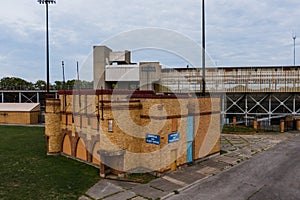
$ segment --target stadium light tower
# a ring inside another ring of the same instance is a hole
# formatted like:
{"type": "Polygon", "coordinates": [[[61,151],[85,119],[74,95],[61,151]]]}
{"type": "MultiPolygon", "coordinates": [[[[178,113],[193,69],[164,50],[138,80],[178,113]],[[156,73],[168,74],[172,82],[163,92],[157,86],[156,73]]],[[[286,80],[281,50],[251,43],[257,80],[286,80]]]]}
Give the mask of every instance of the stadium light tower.
{"type": "Polygon", "coordinates": [[[206,81],[205,78],[206,80],[205,67],[206,63],[205,56],[205,0],[202,0],[202,96],[205,96],[206,85],[206,81]]]}
{"type": "Polygon", "coordinates": [[[49,97],[49,88],[50,84],[49,77],[49,37],[48,20],[48,4],[55,4],[56,2],[56,0],[38,0],[37,2],[41,4],[45,4],[46,6],[46,58],[47,56],[46,61],[46,69],[47,83],[46,87],[47,93],[47,97],[49,97]]]}
{"type": "Polygon", "coordinates": [[[294,66],[296,66],[296,37],[297,39],[296,32],[295,34],[294,32],[292,37],[294,42],[294,66]]]}

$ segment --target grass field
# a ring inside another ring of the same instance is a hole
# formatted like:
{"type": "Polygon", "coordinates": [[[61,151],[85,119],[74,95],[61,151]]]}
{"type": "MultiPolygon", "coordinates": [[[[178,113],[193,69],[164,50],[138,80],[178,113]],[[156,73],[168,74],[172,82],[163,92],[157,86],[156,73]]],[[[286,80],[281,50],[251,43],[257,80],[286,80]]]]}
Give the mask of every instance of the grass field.
{"type": "Polygon", "coordinates": [[[76,161],[60,156],[46,156],[46,142],[44,136],[44,128],[36,127],[27,127],[5,126],[0,126],[0,199],[39,199],[44,200],[59,199],[76,199],[83,194],[93,185],[99,180],[98,169],[76,161]]]}

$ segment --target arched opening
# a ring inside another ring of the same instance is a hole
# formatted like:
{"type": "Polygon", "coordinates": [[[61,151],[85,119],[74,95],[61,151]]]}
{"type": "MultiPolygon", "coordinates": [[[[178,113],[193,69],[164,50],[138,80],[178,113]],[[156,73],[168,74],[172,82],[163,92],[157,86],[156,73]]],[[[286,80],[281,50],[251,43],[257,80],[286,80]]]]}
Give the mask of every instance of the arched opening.
{"type": "Polygon", "coordinates": [[[78,158],[82,160],[85,160],[86,162],[87,158],[87,151],[83,140],[80,138],[77,143],[76,150],[76,158],[78,158]]]}
{"type": "Polygon", "coordinates": [[[70,155],[72,154],[71,151],[72,153],[71,148],[71,144],[70,137],[66,134],[63,141],[63,153],[68,154],[66,155],[70,155]]]}
{"type": "Polygon", "coordinates": [[[98,151],[100,146],[100,142],[96,142],[94,145],[92,155],[92,163],[99,165],[100,165],[100,156],[97,151],[98,151]]]}

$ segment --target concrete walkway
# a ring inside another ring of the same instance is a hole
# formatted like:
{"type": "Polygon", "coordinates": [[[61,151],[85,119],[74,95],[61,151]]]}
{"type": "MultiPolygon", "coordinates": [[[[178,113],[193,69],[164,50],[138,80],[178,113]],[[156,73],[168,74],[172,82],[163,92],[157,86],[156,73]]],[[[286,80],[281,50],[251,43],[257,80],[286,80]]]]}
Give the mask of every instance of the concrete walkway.
{"type": "Polygon", "coordinates": [[[165,199],[190,187],[206,178],[223,172],[237,165],[250,158],[256,154],[264,151],[289,138],[295,137],[297,132],[292,133],[273,134],[240,135],[229,135],[221,134],[221,145],[222,155],[218,155],[202,161],[191,166],[182,167],[176,171],[165,174],[163,177],[156,179],[146,184],[141,184],[122,181],[108,180],[101,180],[91,188],[84,195],[79,198],[81,200],[134,200],[165,199]]]}

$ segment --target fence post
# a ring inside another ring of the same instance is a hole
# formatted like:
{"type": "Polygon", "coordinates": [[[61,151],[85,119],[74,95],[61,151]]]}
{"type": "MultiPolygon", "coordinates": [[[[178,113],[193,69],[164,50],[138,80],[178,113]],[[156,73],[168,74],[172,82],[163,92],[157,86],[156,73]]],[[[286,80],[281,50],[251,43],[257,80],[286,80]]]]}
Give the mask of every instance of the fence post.
{"type": "Polygon", "coordinates": [[[233,117],[233,126],[235,129],[237,122],[237,121],[236,117],[233,117]]]}
{"type": "Polygon", "coordinates": [[[300,119],[296,119],[296,130],[299,131],[300,131],[300,119]]]}
{"type": "Polygon", "coordinates": [[[253,123],[253,127],[257,132],[258,125],[257,118],[255,118],[253,123]]]}
{"type": "Polygon", "coordinates": [[[285,130],[285,121],[286,120],[282,119],[280,121],[280,131],[282,134],[285,130]]]}

